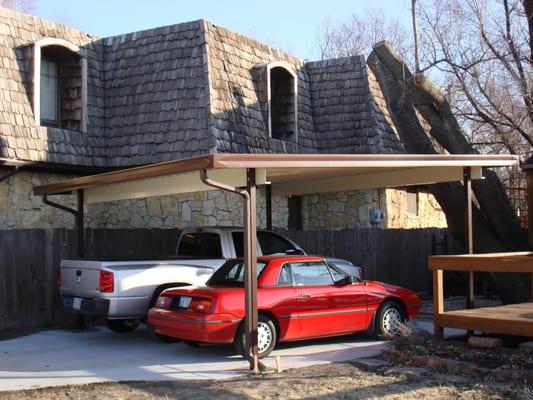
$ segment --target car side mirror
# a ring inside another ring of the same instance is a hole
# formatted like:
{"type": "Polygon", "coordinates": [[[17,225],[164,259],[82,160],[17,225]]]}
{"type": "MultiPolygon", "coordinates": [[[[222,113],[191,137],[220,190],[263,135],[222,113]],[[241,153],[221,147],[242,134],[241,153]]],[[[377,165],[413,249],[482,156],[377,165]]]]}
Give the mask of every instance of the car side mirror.
{"type": "Polygon", "coordinates": [[[358,282],[357,278],[353,276],[349,275],[348,275],[336,282],[337,285],[341,286],[350,285],[358,282]]]}

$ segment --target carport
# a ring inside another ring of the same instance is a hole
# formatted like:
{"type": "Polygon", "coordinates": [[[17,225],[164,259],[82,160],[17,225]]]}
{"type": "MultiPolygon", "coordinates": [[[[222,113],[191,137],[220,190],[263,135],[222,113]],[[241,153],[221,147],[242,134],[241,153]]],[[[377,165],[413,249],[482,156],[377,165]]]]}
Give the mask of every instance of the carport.
{"type": "MultiPolygon", "coordinates": [[[[401,187],[455,181],[464,181],[467,249],[472,253],[472,202],[471,179],[482,179],[482,167],[505,167],[518,165],[518,157],[506,155],[398,155],[367,154],[361,155],[327,154],[213,154],[204,156],[156,164],[96,175],[77,178],[35,187],[34,194],[43,196],[46,203],[74,214],[79,235],[79,256],[83,255],[83,204],[220,189],[240,194],[243,199],[243,207],[245,275],[245,326],[247,350],[251,370],[258,373],[257,340],[255,333],[257,328],[256,225],[256,190],[259,185],[269,185],[272,195],[299,195],[367,189],[401,187]],[[50,201],[46,196],[77,193],[78,209],[71,209],[50,201]]],[[[473,275],[469,274],[468,288],[472,288],[473,275]]],[[[473,294],[467,292],[467,299],[473,294]]]]}

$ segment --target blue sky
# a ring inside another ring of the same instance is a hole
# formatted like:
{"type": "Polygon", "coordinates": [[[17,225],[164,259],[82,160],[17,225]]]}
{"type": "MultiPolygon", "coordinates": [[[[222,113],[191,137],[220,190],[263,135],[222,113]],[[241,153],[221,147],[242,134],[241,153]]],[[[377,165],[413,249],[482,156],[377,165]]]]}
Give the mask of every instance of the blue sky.
{"type": "Polygon", "coordinates": [[[61,22],[101,37],[109,36],[203,18],[232,30],[289,51],[302,59],[316,59],[316,29],[325,18],[335,21],[356,13],[363,13],[372,7],[382,10],[387,17],[399,18],[409,24],[409,14],[410,0],[377,0],[373,2],[358,0],[299,1],[279,0],[260,1],[224,0],[213,1],[203,0],[151,0],[145,1],[131,0],[34,0],[35,14],[50,19],[61,22]]]}

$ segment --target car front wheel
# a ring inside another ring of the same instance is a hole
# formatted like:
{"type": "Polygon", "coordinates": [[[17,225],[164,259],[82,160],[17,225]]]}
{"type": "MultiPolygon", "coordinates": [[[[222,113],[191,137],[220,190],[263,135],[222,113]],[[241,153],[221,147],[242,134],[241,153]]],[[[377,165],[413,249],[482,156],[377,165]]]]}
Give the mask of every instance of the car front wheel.
{"type": "MultiPolygon", "coordinates": [[[[273,321],[269,318],[263,315],[259,315],[257,333],[258,331],[258,336],[257,340],[258,346],[258,357],[261,359],[269,355],[273,350],[276,344],[277,338],[277,332],[273,321]]],[[[242,323],[238,331],[235,340],[235,345],[237,352],[246,358],[245,345],[245,340],[244,323],[242,323]]]]}
{"type": "Polygon", "coordinates": [[[382,305],[378,311],[377,316],[375,328],[375,333],[378,335],[387,336],[389,337],[399,335],[401,332],[401,326],[405,320],[403,311],[399,305],[395,302],[391,301],[385,301],[382,305]]]}

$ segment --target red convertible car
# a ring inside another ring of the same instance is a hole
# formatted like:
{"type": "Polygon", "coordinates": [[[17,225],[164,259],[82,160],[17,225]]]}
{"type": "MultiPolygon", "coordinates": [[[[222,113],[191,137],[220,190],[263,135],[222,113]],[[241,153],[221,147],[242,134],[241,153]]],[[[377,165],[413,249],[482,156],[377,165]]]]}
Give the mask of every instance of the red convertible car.
{"type": "MultiPolygon", "coordinates": [[[[304,256],[268,256],[258,258],[257,264],[258,278],[258,345],[259,357],[265,357],[272,351],[278,341],[282,342],[368,331],[383,335],[393,335],[399,332],[399,322],[417,317],[421,304],[420,298],[412,291],[383,283],[359,280],[345,274],[320,257],[304,256]]],[[[244,266],[242,260],[230,260],[214,273],[205,287],[189,287],[168,289],[161,293],[154,307],[149,310],[148,321],[156,335],[163,340],[181,339],[193,344],[202,343],[234,343],[241,355],[243,350],[244,312],[244,266]]]]}

